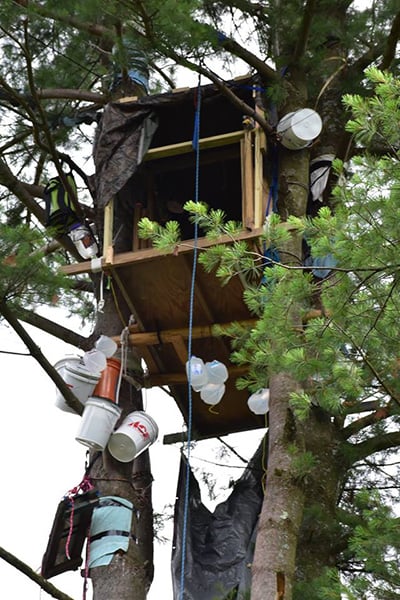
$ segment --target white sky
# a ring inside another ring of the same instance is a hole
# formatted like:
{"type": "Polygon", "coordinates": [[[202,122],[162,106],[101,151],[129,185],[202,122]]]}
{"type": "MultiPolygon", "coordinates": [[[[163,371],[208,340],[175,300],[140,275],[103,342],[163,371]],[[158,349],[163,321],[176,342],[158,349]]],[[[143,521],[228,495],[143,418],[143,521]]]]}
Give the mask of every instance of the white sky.
{"type": "MultiPolygon", "coordinates": [[[[79,416],[63,412],[55,407],[55,386],[33,358],[0,353],[0,370],[3,388],[2,417],[0,423],[0,454],[2,458],[2,493],[0,499],[0,545],[39,572],[58,503],[66,492],[81,481],[84,471],[86,448],[74,440],[79,426],[79,416]]],[[[150,449],[154,480],[153,489],[155,512],[162,512],[165,505],[174,503],[179,465],[179,444],[164,446],[162,440],[165,434],[180,431],[183,425],[183,419],[173,400],[159,389],[144,391],[148,413],[156,420],[160,430],[159,439],[150,449]]],[[[46,600],[51,597],[25,576],[4,561],[0,559],[0,597],[29,600],[46,600]]],[[[170,520],[162,533],[170,539],[165,545],[155,544],[155,579],[147,600],[172,600],[170,569],[172,524],[170,520]]],[[[238,458],[215,459],[213,449],[219,447],[216,440],[199,443],[192,454],[191,465],[213,473],[222,487],[227,484],[230,476],[238,478],[241,472],[238,468],[228,469],[203,463],[200,458],[227,464],[240,465],[238,458]]],[[[75,349],[31,327],[25,326],[52,364],[69,354],[77,354],[75,349]]],[[[82,597],[83,580],[78,570],[50,578],[52,583],[76,600],[82,597]]],[[[238,447],[246,459],[250,457],[257,447],[262,434],[262,429],[251,433],[228,437],[229,443],[233,445],[237,439],[246,439],[238,447]]],[[[24,345],[10,328],[0,325],[0,350],[26,352],[24,345]]],[[[68,319],[66,326],[78,331],[80,327],[78,319],[68,319]]],[[[228,493],[222,490],[217,502],[222,501],[228,493]]],[[[62,311],[55,311],[58,319],[65,320],[62,311]]],[[[205,494],[204,499],[209,508],[214,507],[205,494]]]]}

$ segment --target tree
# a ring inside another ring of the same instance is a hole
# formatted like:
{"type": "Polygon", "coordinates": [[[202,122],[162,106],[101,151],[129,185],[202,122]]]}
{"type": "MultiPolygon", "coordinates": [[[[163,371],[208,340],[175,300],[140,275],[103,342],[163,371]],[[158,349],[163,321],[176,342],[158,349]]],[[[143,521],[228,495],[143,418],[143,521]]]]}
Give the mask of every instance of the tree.
{"type": "MultiPolygon", "coordinates": [[[[0,100],[7,129],[1,140],[0,178],[7,207],[4,217],[11,226],[20,221],[44,229],[43,184],[53,166],[61,176],[63,160],[74,166],[89,194],[75,209],[101,226],[103,219],[91,180],[79,151],[90,134],[82,125],[96,122],[112,94],[141,93],[142,87],[129,80],[124,44],[129,39],[148,57],[154,90],[172,86],[176,65],[200,73],[264,129],[271,147],[277,144],[277,119],[302,107],[315,107],[325,124],[316,144],[298,151],[280,149],[277,210],[281,221],[290,223],[290,234],[283,232],[273,217],[264,240],[279,249],[281,264],[266,270],[266,283],[259,289],[248,288],[245,298],[259,318],[253,332],[234,333],[239,342],[233,356],[240,364],[250,364],[249,376],[239,383],[253,389],[271,387],[268,476],[254,559],[251,599],[340,598],[339,566],[345,570],[357,560],[366,573],[374,570],[385,586],[391,572],[368,563],[362,530],[374,531],[369,516],[378,499],[355,500],[350,480],[361,476],[358,469],[378,453],[396,448],[400,440],[396,430],[398,398],[396,375],[398,353],[396,332],[397,270],[395,257],[397,184],[397,140],[392,118],[397,112],[397,83],[382,73],[398,66],[396,50],[400,29],[400,17],[394,1],[376,2],[369,8],[355,10],[352,0],[292,2],[204,1],[125,2],[107,1],[69,2],[67,9],[52,1],[7,0],[1,4],[3,66],[0,81],[0,100]],[[250,69],[259,85],[256,111],[239,100],[226,82],[230,61],[241,61],[244,70],[250,69]],[[320,203],[308,205],[310,160],[328,154],[338,159],[323,195],[323,207],[313,221],[320,203]],[[329,279],[315,280],[303,266],[302,245],[304,235],[315,259],[331,254],[338,261],[329,279]],[[360,162],[349,187],[340,184],[331,195],[334,184],[348,177],[345,166],[355,153],[357,143],[369,143],[373,154],[366,157],[366,170],[360,162]],[[117,49],[120,77],[112,87],[113,47],[117,49]],[[363,71],[372,64],[381,70],[368,72],[377,86],[375,98],[363,71]],[[350,106],[357,113],[354,122],[346,129],[350,106]],[[318,316],[303,323],[312,308],[318,316]],[[340,521],[336,510],[341,500],[340,521]]],[[[93,569],[95,599],[116,598],[144,598],[152,576],[150,470],[146,455],[131,465],[123,467],[106,455],[95,467],[102,493],[120,495],[139,505],[141,518],[135,526],[139,542],[107,566],[93,569]]],[[[130,314],[120,298],[121,315],[115,313],[112,294],[108,291],[87,348],[99,333],[118,335],[130,314]]],[[[140,393],[130,396],[127,384],[122,391],[124,412],[140,406],[140,393]]],[[[38,319],[3,297],[4,306],[29,323],[38,323],[38,319]]],[[[62,257],[74,251],[67,236],[57,238],[62,257]]],[[[63,336],[56,324],[41,320],[39,326],[63,336]]],[[[121,234],[116,241],[116,251],[124,251],[126,241],[121,234]]],[[[98,292],[98,280],[93,276],[93,290],[98,292]]],[[[389,582],[391,593],[396,594],[396,583],[389,582]]],[[[392,538],[381,550],[393,547],[392,538]]],[[[362,592],[367,598],[367,578],[362,592]]],[[[348,598],[352,586],[349,571],[348,598]]]]}

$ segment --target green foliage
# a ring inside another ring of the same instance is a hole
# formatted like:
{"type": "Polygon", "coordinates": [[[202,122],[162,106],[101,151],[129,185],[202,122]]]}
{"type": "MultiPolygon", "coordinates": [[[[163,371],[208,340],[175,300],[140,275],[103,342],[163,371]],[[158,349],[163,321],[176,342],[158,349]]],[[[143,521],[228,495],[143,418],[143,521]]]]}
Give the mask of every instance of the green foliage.
{"type": "Polygon", "coordinates": [[[360,519],[354,528],[349,542],[349,551],[358,567],[358,573],[350,573],[348,589],[358,599],[362,593],[377,600],[400,599],[400,579],[399,575],[400,557],[400,548],[398,532],[399,522],[392,510],[382,500],[377,491],[365,490],[356,495],[355,503],[360,519]]]}
{"type": "Polygon", "coordinates": [[[389,73],[384,73],[377,68],[373,66],[365,70],[365,75],[374,86],[374,96],[366,98],[359,95],[347,94],[342,98],[346,107],[350,108],[355,117],[347,122],[347,130],[356,136],[357,140],[361,143],[369,144],[376,138],[398,147],[400,139],[397,124],[400,95],[400,81],[389,73]]]}
{"type": "Polygon", "coordinates": [[[166,253],[171,252],[180,240],[180,231],[179,224],[175,221],[168,221],[163,227],[156,222],[152,221],[146,217],[143,217],[138,224],[138,234],[141,239],[150,239],[152,242],[154,247],[166,253]]]}
{"type": "Polygon", "coordinates": [[[42,236],[35,230],[26,225],[21,225],[10,227],[0,222],[0,237],[2,241],[0,255],[0,301],[10,303],[15,307],[34,308],[40,305],[57,303],[59,294],[63,290],[69,290],[71,286],[71,280],[57,273],[46,263],[39,249],[44,243],[42,236]]]}

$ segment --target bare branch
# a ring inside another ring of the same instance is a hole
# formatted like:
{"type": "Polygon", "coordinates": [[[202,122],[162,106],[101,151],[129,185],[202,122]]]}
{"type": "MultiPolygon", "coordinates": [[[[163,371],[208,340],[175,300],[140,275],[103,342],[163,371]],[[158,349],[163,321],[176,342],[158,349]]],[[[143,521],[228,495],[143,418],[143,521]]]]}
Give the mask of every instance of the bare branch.
{"type": "Polygon", "coordinates": [[[84,350],[88,350],[94,345],[91,337],[88,338],[74,332],[69,329],[58,324],[34,312],[22,309],[18,309],[18,318],[27,323],[38,328],[43,331],[50,334],[67,343],[84,350]]]}
{"type": "MultiPolygon", "coordinates": [[[[392,416],[395,412],[388,406],[385,407],[379,407],[371,413],[365,416],[354,421],[342,430],[341,434],[345,440],[358,433],[363,429],[376,423],[388,417],[392,416]]],[[[392,407],[393,409],[393,402],[392,407]]]]}
{"type": "Polygon", "coordinates": [[[25,575],[40,586],[43,590],[53,597],[59,600],[74,600],[70,596],[64,593],[43,577],[37,573],[29,566],[14,555],[7,551],[2,547],[0,547],[0,557],[25,575]]]}
{"type": "Polygon", "coordinates": [[[104,105],[109,101],[109,97],[106,95],[88,91],[88,90],[73,89],[67,88],[58,88],[50,89],[44,88],[46,89],[37,89],[36,94],[37,98],[44,99],[67,99],[85,101],[97,104],[104,105]]]}
{"type": "Polygon", "coordinates": [[[26,188],[24,184],[17,179],[4,161],[0,159],[0,185],[3,185],[9,189],[27,208],[38,220],[43,226],[45,223],[45,212],[35,200],[26,188]]]}
{"type": "Polygon", "coordinates": [[[394,19],[392,25],[391,30],[386,42],[386,46],[381,63],[379,67],[382,70],[388,69],[390,66],[395,56],[397,44],[400,38],[400,11],[394,19]]]}
{"type": "Polygon", "coordinates": [[[400,431],[396,431],[385,434],[382,434],[364,441],[357,444],[349,444],[351,456],[350,464],[353,464],[375,453],[399,446],[400,444],[400,431]]]}
{"type": "Polygon", "coordinates": [[[37,361],[52,380],[60,391],[69,407],[82,416],[83,410],[83,406],[59,374],[49,362],[29,335],[19,322],[18,319],[13,312],[7,305],[7,304],[4,300],[0,302],[0,312],[25,344],[32,355],[37,361]]]}
{"type": "Polygon", "coordinates": [[[297,63],[302,56],[303,56],[306,49],[310,31],[313,16],[316,3],[316,0],[308,0],[304,8],[302,21],[300,29],[299,29],[297,41],[293,56],[293,62],[297,63]]]}

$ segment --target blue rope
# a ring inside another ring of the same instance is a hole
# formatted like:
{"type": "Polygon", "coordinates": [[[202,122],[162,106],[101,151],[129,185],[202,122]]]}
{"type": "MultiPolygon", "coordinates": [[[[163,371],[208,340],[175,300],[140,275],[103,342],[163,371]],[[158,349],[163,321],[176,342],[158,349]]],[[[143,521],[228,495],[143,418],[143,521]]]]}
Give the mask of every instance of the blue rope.
{"type": "MultiPolygon", "coordinates": [[[[179,600],[183,600],[184,596],[185,582],[186,545],[190,486],[190,456],[192,428],[192,415],[193,411],[192,402],[191,372],[190,363],[192,355],[192,338],[195,288],[198,248],[198,225],[196,221],[194,228],[194,247],[190,293],[189,316],[188,339],[188,358],[189,362],[188,377],[188,409],[187,432],[187,456],[183,522],[180,585],[179,600]]],[[[200,135],[200,119],[201,97],[200,76],[199,76],[197,92],[193,139],[193,145],[195,152],[196,159],[195,166],[195,202],[199,202],[199,179],[200,147],[199,143],[200,135]]]]}

